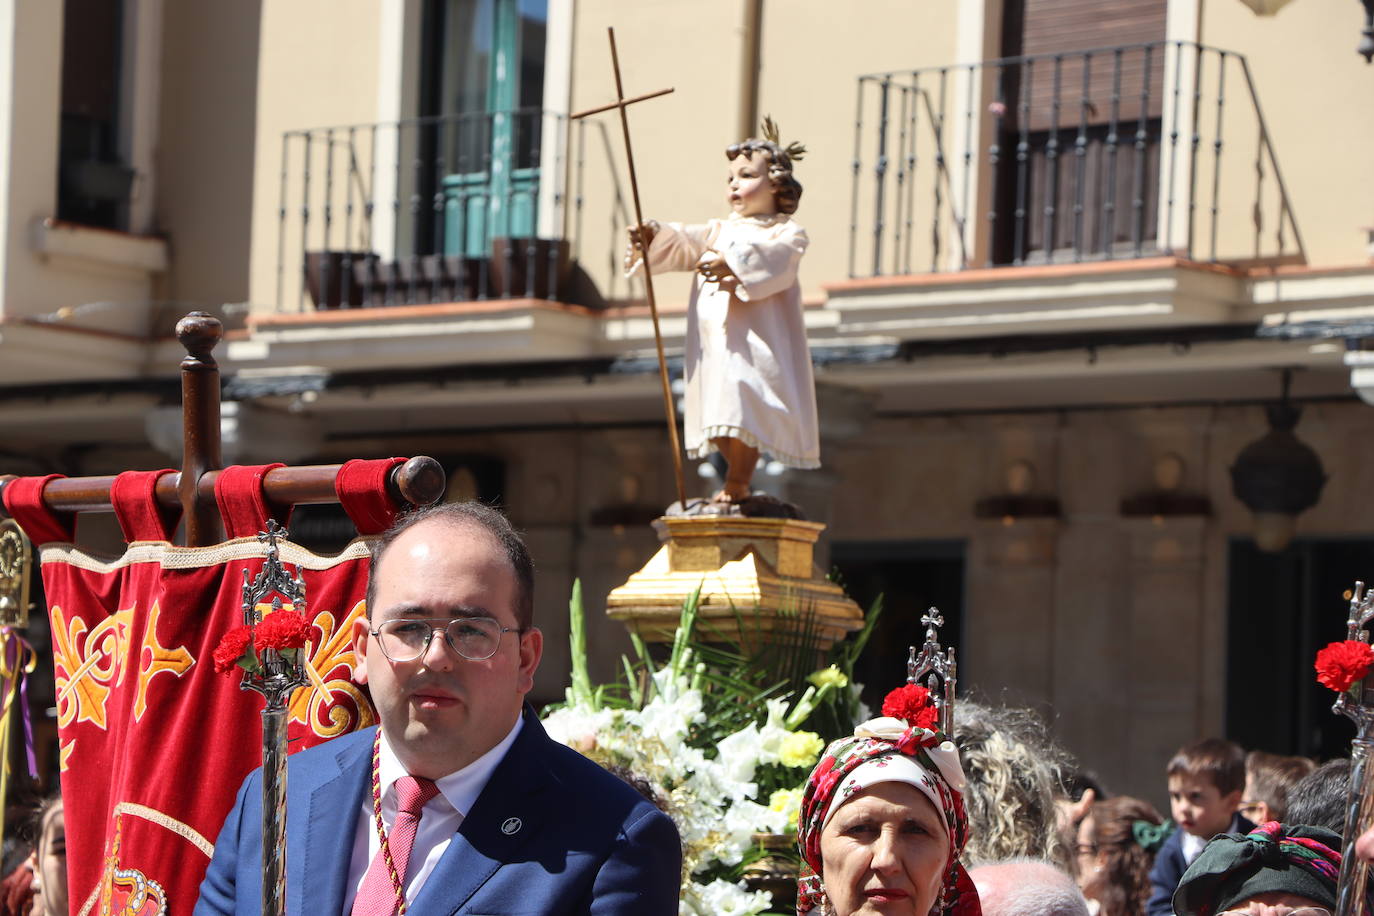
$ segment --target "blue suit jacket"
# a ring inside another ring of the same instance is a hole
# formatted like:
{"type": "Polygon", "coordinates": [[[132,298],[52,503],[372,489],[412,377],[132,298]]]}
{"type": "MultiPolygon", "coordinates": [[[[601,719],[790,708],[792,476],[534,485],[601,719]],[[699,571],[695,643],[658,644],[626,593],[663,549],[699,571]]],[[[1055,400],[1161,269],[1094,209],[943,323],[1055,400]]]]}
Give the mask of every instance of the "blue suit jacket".
{"type": "MultiPolygon", "coordinates": [[[[667,916],[677,913],[681,863],[680,839],[672,821],[620,779],[548,737],[530,708],[526,708],[523,728],[407,912],[414,914],[487,914],[497,916],[573,914],[667,916]]],[[[288,762],[287,913],[304,915],[341,914],[359,813],[369,790],[374,729],[366,729],[291,756],[288,762]]],[[[261,773],[258,769],[245,780],[218,839],[195,914],[259,914],[261,899],[261,773]]]]}

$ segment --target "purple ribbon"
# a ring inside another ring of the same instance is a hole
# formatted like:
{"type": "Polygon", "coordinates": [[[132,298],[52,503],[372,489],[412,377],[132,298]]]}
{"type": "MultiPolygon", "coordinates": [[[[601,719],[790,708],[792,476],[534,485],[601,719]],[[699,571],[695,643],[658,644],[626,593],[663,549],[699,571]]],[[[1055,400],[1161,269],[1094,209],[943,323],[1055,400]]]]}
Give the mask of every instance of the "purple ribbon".
{"type": "Polygon", "coordinates": [[[11,627],[0,627],[0,633],[4,638],[5,664],[17,679],[24,736],[24,744],[30,779],[37,779],[38,772],[32,726],[27,691],[27,683],[23,662],[25,650],[29,653],[35,652],[31,645],[11,627]]]}

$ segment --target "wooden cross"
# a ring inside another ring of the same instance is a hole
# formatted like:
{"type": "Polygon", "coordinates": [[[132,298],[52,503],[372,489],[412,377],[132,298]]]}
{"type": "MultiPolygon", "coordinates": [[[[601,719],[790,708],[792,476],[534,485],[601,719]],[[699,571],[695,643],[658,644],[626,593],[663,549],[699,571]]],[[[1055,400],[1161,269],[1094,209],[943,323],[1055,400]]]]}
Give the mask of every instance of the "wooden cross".
{"type": "MultiPolygon", "coordinates": [[[[647,245],[643,245],[643,268],[647,299],[651,314],[663,396],[667,415],[670,445],[672,450],[679,507],[685,510],[687,506],[681,449],[677,429],[676,410],[669,380],[648,256],[647,245]]],[[[623,134],[635,216],[635,231],[637,235],[643,220],[626,110],[629,105],[673,92],[672,88],[657,91],[627,99],[624,94],[613,27],[608,29],[611,54],[618,101],[571,115],[571,119],[575,120],[614,109],[618,110],[623,134]]]]}

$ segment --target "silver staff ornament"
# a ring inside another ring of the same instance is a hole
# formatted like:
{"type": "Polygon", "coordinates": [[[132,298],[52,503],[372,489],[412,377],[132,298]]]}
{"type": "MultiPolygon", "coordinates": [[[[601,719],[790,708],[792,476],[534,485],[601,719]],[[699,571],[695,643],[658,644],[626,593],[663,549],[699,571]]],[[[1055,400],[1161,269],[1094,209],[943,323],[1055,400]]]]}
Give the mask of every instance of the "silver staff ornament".
{"type": "Polygon", "coordinates": [[[266,916],[280,916],[285,913],[288,703],[292,692],[308,683],[304,665],[308,647],[264,647],[261,637],[264,621],[282,613],[306,617],[306,589],[299,567],[292,578],[280,560],[278,540],[287,538],[288,531],[269,519],[266,531],[258,533],[258,539],[267,545],[267,555],[261,572],[253,579],[245,568],[242,601],[244,624],[253,630],[258,664],[244,669],[240,687],[260,693],[266,700],[262,715],[262,913],[266,916]],[[272,612],[264,615],[260,609],[269,606],[272,612]]]}
{"type": "Polygon", "coordinates": [[[946,735],[953,734],[953,714],[957,681],[955,651],[953,647],[943,651],[937,636],[937,629],[946,623],[938,608],[930,607],[920,620],[926,627],[925,639],[918,654],[915,645],[909,648],[907,683],[926,688],[939,712],[939,730],[946,735]]]}
{"type": "Polygon", "coordinates": [[[1370,660],[1374,658],[1367,625],[1374,616],[1374,596],[1367,592],[1365,582],[1357,581],[1351,594],[1345,642],[1331,644],[1318,653],[1316,666],[1319,680],[1339,693],[1332,710],[1355,722],[1357,733],[1352,742],[1351,765],[1343,835],[1342,863],[1338,878],[1336,916],[1355,916],[1368,913],[1366,890],[1369,868],[1355,853],[1355,842],[1374,817],[1374,767],[1369,764],[1374,747],[1374,675],[1370,674],[1370,660]]]}

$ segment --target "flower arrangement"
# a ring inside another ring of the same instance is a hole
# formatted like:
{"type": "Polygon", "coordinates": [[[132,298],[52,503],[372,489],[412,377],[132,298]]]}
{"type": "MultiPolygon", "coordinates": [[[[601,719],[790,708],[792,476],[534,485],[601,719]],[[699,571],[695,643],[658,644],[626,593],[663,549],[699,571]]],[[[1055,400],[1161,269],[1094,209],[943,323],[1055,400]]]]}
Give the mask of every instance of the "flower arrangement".
{"type": "Polygon", "coordinates": [[[1315,664],[1318,682],[1340,694],[1349,691],[1354,683],[1363,679],[1374,665],[1374,649],[1367,643],[1360,640],[1347,640],[1330,643],[1317,654],[1315,664]]]}
{"type": "Polygon", "coordinates": [[[227,631],[211,656],[216,673],[228,674],[237,667],[251,674],[262,672],[261,653],[267,650],[277,650],[287,661],[294,661],[297,651],[305,647],[310,626],[303,615],[293,610],[280,609],[268,614],[255,626],[242,625],[227,631]]]}
{"type": "MultiPolygon", "coordinates": [[[[745,867],[765,854],[754,835],[795,833],[804,781],[830,738],[866,717],[849,672],[881,609],[875,606],[859,636],[832,652],[836,665],[778,680],[779,671],[815,666],[815,643],[794,638],[787,660],[745,647],[696,642],[698,591],[685,603],[666,663],[655,663],[639,637],[631,635],[638,660],[623,659],[625,682],[592,687],[587,670],[580,583],[575,583],[570,608],[573,671],[565,702],[545,715],[544,726],[552,737],[612,769],[630,772],[662,790],[657,802],[676,820],[684,845],[684,880],[679,912],[682,916],[728,914],[751,916],[766,912],[773,902],[768,893],[749,890],[740,880],[745,867]],[[812,721],[831,724],[829,735],[801,728],[812,721]]],[[[766,642],[775,648],[789,641],[774,632],[766,642]]],[[[802,614],[794,618],[800,631],[808,625],[802,614]]]]}

